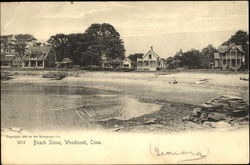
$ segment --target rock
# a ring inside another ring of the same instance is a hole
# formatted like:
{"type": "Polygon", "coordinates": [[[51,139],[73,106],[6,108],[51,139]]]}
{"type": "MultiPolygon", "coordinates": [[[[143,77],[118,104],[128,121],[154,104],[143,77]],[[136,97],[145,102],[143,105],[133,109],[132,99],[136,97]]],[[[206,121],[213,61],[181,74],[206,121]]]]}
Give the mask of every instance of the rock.
{"type": "Polygon", "coordinates": [[[229,106],[229,104],[228,103],[220,102],[213,102],[211,103],[213,107],[218,108],[230,107],[229,106]]]}
{"type": "Polygon", "coordinates": [[[212,123],[214,122],[207,122],[207,121],[202,124],[205,126],[209,126],[207,127],[215,128],[212,123]]]}
{"type": "MultiPolygon", "coordinates": [[[[236,96],[227,95],[223,95],[210,101],[208,101],[204,104],[201,105],[201,108],[195,108],[190,115],[183,118],[182,117],[182,121],[189,121],[198,124],[205,123],[211,127],[221,127],[221,125],[227,126],[231,124],[227,124],[229,123],[239,123],[242,121],[237,121],[238,118],[240,118],[248,116],[249,112],[249,107],[240,97],[236,96]],[[218,122],[215,124],[213,123],[218,122]]],[[[243,122],[241,123],[245,123],[247,122],[243,122]]]]}
{"type": "Polygon", "coordinates": [[[123,128],[119,128],[117,129],[113,130],[116,132],[117,132],[121,130],[123,128]]]}
{"type": "Polygon", "coordinates": [[[155,124],[156,124],[156,119],[154,118],[152,118],[144,122],[144,125],[155,124]]]}
{"type": "Polygon", "coordinates": [[[190,121],[190,115],[188,116],[186,116],[182,118],[182,121],[190,121]]]}
{"type": "Polygon", "coordinates": [[[203,121],[206,121],[208,116],[208,114],[207,113],[203,113],[200,115],[200,119],[203,121]]]}
{"type": "Polygon", "coordinates": [[[160,121],[160,124],[166,125],[169,124],[168,122],[164,121],[160,121]]]}
{"type": "Polygon", "coordinates": [[[247,115],[247,111],[239,110],[235,110],[232,112],[232,116],[235,117],[243,117],[247,115]]]}
{"type": "Polygon", "coordinates": [[[231,108],[235,108],[239,106],[240,105],[238,101],[239,100],[229,100],[228,102],[231,108]]]}
{"type": "Polygon", "coordinates": [[[200,106],[204,108],[213,108],[215,107],[210,104],[201,104],[200,106]]]}
{"type": "Polygon", "coordinates": [[[195,108],[192,113],[193,116],[200,116],[201,114],[202,108],[195,108]]]}
{"type": "Polygon", "coordinates": [[[217,121],[226,120],[228,118],[225,114],[219,113],[210,113],[212,114],[208,114],[207,119],[209,121],[217,121]]]}
{"type": "Polygon", "coordinates": [[[203,124],[204,126],[208,126],[212,128],[226,128],[231,127],[231,124],[228,123],[223,121],[218,121],[220,122],[204,122],[203,124]]]}
{"type": "Polygon", "coordinates": [[[211,122],[212,127],[217,128],[222,128],[231,127],[231,124],[229,124],[223,121],[218,121],[220,122],[211,122]]]}
{"type": "Polygon", "coordinates": [[[222,99],[235,100],[242,100],[242,98],[237,96],[227,95],[222,95],[221,97],[222,99]]]}

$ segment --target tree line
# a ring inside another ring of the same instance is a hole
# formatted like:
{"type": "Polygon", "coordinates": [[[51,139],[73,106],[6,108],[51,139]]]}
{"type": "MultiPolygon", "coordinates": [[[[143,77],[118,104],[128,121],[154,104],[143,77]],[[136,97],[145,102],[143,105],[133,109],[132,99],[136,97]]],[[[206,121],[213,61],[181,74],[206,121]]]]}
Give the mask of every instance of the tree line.
{"type": "MultiPolygon", "coordinates": [[[[55,48],[57,61],[60,61],[64,58],[70,58],[75,64],[83,66],[91,65],[95,65],[100,66],[102,62],[102,57],[106,56],[107,60],[111,60],[116,58],[125,59],[125,50],[123,41],[120,37],[120,35],[115,29],[112,25],[105,23],[101,24],[92,24],[84,33],[68,34],[57,34],[50,37],[47,41],[47,43],[42,43],[38,42],[36,38],[32,35],[28,34],[8,35],[1,35],[1,48],[3,52],[7,52],[12,50],[18,53],[21,57],[25,55],[28,45],[34,45],[39,46],[43,44],[51,45],[55,48]]],[[[210,68],[210,64],[214,59],[214,53],[219,51],[214,46],[210,44],[201,50],[192,49],[185,52],[181,50],[177,52],[173,57],[168,57],[166,60],[169,69],[178,67],[199,68],[210,68]]],[[[248,44],[249,40],[247,32],[239,30],[226,41],[220,45],[229,45],[230,43],[234,43],[237,45],[242,45],[243,51],[247,52],[246,53],[245,62],[245,67],[248,68],[249,60],[248,51],[248,44]]],[[[132,54],[128,56],[136,65],[137,58],[141,58],[143,55],[141,52],[136,54],[132,54]]]]}
{"type": "Polygon", "coordinates": [[[106,57],[107,60],[111,60],[116,58],[125,59],[125,50],[123,41],[120,37],[120,35],[115,29],[112,25],[105,23],[101,24],[92,24],[84,33],[68,34],[57,34],[50,37],[47,41],[47,43],[43,43],[37,42],[37,39],[33,36],[29,34],[7,35],[1,36],[1,49],[5,52],[12,50],[16,51],[21,57],[25,55],[28,45],[32,45],[39,46],[42,44],[50,45],[54,47],[56,52],[56,60],[60,61],[64,58],[70,58],[75,64],[83,66],[90,65],[96,65],[100,66],[102,62],[102,57],[106,57]]]}

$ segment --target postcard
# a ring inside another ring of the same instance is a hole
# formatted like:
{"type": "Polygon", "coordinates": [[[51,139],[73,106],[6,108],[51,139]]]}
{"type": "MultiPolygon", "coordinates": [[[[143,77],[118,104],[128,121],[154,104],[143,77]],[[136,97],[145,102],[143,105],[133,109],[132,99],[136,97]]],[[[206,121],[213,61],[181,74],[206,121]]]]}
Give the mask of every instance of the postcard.
{"type": "Polygon", "coordinates": [[[249,29],[248,1],[122,1],[72,2],[1,2],[1,9],[1,163],[6,164],[226,164],[249,164],[249,29]]]}

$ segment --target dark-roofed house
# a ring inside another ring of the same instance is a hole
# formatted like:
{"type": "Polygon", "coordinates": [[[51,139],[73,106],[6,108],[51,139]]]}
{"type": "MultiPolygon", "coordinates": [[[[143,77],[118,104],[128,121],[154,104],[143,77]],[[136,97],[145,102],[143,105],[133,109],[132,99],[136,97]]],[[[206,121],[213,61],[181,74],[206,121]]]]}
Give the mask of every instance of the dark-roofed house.
{"type": "Polygon", "coordinates": [[[16,55],[16,53],[14,52],[1,52],[1,60],[0,58],[1,62],[1,67],[8,67],[12,66],[12,62],[16,55]]]}
{"type": "Polygon", "coordinates": [[[27,52],[23,59],[22,68],[42,68],[42,69],[46,67],[54,67],[55,65],[55,61],[56,55],[55,51],[52,46],[33,46],[29,47],[27,52]]]}
{"type": "Polygon", "coordinates": [[[151,47],[151,49],[145,54],[144,54],[142,58],[138,58],[137,61],[137,70],[140,71],[156,71],[156,70],[164,68],[164,61],[153,51],[153,47],[151,47]]]}
{"type": "Polygon", "coordinates": [[[241,68],[241,66],[243,66],[245,62],[245,53],[243,50],[241,45],[237,45],[233,43],[227,46],[220,46],[217,53],[214,53],[214,68],[226,70],[227,69],[233,70],[237,70],[241,68]]]}

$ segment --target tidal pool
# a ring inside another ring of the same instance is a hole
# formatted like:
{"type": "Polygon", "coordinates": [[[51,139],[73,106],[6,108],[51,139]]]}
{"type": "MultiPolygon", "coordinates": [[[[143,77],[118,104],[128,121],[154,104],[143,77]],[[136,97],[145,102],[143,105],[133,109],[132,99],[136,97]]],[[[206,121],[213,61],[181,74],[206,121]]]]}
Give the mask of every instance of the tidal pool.
{"type": "Polygon", "coordinates": [[[1,114],[2,128],[10,128],[15,127],[30,130],[67,129],[79,129],[93,125],[96,121],[112,119],[113,118],[123,120],[154,112],[160,109],[159,105],[142,102],[132,96],[125,95],[116,91],[104,90],[100,89],[83,87],[62,85],[30,84],[15,84],[1,83],[1,114]]]}

